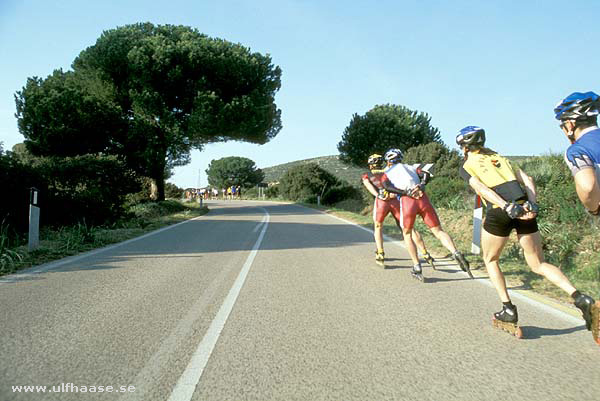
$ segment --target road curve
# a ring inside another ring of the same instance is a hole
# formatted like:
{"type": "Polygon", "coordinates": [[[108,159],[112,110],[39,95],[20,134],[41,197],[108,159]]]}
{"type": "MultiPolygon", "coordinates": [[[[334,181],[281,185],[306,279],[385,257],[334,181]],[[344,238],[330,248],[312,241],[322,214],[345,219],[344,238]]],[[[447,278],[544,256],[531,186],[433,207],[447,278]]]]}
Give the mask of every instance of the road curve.
{"type": "Polygon", "coordinates": [[[233,201],[209,203],[210,213],[137,240],[0,279],[0,400],[169,400],[600,400],[600,348],[595,345],[581,320],[532,302],[516,299],[525,336],[521,341],[491,327],[490,316],[500,305],[494,290],[481,279],[470,280],[449,261],[438,272],[425,267],[426,284],[410,278],[410,260],[402,247],[387,244],[390,269],[383,270],[374,265],[372,233],[323,213],[287,203],[233,201]],[[14,386],[47,386],[46,391],[19,392],[14,386]],[[103,385],[103,393],[80,392],[103,385]],[[123,392],[105,392],[108,385],[123,392]]]}

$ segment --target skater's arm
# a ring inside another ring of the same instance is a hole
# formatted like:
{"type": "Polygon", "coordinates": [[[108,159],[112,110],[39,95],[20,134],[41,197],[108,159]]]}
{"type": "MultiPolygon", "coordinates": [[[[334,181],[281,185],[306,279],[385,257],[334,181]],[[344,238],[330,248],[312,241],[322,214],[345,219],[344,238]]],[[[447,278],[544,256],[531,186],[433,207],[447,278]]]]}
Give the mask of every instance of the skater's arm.
{"type": "Polygon", "coordinates": [[[517,179],[525,188],[529,201],[535,203],[537,198],[536,189],[533,179],[520,169],[517,169],[516,174],[517,179]]]}
{"type": "Polygon", "coordinates": [[[382,181],[382,184],[385,190],[389,191],[388,192],[396,194],[400,196],[403,196],[407,195],[407,191],[396,188],[389,180],[384,178],[382,181]]]}
{"type": "Polygon", "coordinates": [[[481,182],[477,177],[471,176],[468,182],[471,187],[479,196],[499,207],[504,209],[509,202],[505,200],[494,191],[481,182]]]}
{"type": "Polygon", "coordinates": [[[377,189],[371,182],[368,178],[364,178],[362,181],[362,182],[365,187],[373,196],[377,197],[379,193],[377,189]]]}
{"type": "Polygon", "coordinates": [[[588,211],[593,214],[600,214],[600,183],[597,181],[594,169],[588,169],[580,169],[574,176],[576,191],[580,200],[588,211]]]}

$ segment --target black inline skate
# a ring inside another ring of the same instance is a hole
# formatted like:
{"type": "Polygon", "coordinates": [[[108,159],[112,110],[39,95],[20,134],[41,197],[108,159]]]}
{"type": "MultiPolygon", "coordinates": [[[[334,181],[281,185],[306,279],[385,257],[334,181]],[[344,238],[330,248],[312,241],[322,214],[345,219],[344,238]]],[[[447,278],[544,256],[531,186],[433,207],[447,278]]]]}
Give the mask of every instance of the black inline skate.
{"type": "Polygon", "coordinates": [[[461,270],[467,273],[472,280],[474,278],[471,272],[469,263],[462,253],[458,250],[454,252],[453,257],[458,263],[461,270]]]}
{"type": "Polygon", "coordinates": [[[522,330],[517,324],[518,320],[518,316],[517,307],[513,305],[511,307],[504,305],[501,311],[494,313],[493,318],[493,326],[501,329],[509,333],[518,338],[522,338],[522,330]]]}

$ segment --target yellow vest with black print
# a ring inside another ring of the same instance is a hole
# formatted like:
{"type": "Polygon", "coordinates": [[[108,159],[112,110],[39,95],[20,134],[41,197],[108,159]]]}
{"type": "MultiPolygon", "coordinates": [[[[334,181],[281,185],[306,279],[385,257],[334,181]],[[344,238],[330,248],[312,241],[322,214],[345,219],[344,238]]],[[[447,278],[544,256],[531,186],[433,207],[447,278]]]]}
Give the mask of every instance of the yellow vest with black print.
{"type": "MultiPolygon", "coordinates": [[[[527,200],[527,196],[520,185],[517,179],[509,160],[495,153],[487,154],[469,152],[463,167],[470,175],[478,178],[484,185],[493,190],[501,197],[508,202],[515,201],[522,203],[527,200]]],[[[486,205],[489,207],[498,207],[494,205],[486,205]]]]}

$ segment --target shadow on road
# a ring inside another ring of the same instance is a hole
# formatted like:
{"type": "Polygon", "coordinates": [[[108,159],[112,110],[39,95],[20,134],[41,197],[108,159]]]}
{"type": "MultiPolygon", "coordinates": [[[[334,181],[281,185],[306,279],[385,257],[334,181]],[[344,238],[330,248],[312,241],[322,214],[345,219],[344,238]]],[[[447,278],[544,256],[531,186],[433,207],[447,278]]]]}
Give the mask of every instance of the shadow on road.
{"type": "Polygon", "coordinates": [[[523,339],[538,339],[547,336],[551,336],[564,335],[583,330],[587,330],[586,329],[585,325],[578,326],[564,329],[555,329],[542,327],[530,326],[521,326],[523,333],[523,339]]]}

